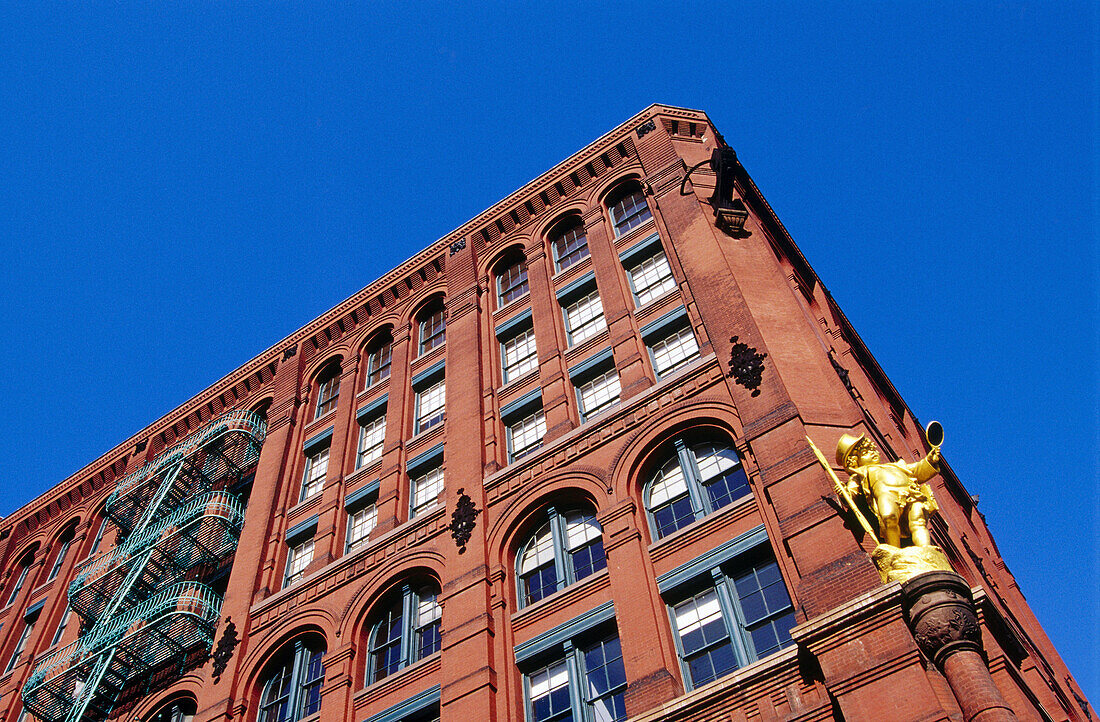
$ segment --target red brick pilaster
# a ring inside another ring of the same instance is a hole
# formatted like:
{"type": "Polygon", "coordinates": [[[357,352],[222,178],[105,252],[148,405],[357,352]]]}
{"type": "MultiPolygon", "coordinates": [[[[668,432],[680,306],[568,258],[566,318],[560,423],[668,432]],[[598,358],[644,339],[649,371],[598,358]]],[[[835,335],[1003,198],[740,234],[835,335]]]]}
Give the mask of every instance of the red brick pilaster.
{"type": "Polygon", "coordinates": [[[412,410],[410,381],[411,343],[411,324],[407,323],[394,329],[391,351],[391,373],[388,383],[387,417],[382,457],[379,468],[380,486],[377,504],[377,524],[371,536],[375,537],[391,530],[407,518],[408,498],[403,467],[404,459],[403,442],[410,427],[412,410]]]}
{"type": "Polygon", "coordinates": [[[337,407],[332,419],[333,429],[325,483],[322,493],[322,501],[318,511],[318,525],[314,537],[314,556],[306,574],[326,566],[338,557],[342,538],[341,526],[342,516],[340,503],[344,495],[344,486],[343,482],[348,464],[348,446],[356,443],[353,431],[359,358],[355,357],[343,359],[337,407]]]}
{"type": "Polygon", "coordinates": [[[562,351],[566,346],[560,307],[557,302],[551,281],[550,260],[543,245],[539,243],[528,251],[527,260],[532,312],[539,363],[539,377],[542,388],[542,398],[547,430],[544,444],[572,430],[578,421],[571,411],[569,399],[572,395],[572,386],[568,379],[562,351]]]}

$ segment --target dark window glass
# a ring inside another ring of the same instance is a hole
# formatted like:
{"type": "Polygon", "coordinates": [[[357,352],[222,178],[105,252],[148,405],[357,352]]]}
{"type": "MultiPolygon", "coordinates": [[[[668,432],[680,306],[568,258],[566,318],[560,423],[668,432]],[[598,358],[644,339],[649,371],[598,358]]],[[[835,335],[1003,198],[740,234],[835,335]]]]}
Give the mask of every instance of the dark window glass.
{"type": "Polygon", "coordinates": [[[752,489],[737,453],[727,445],[709,442],[688,446],[682,438],[673,441],[673,453],[654,475],[647,486],[646,502],[655,538],[659,539],[749,494],[752,489]]]}
{"type": "Polygon", "coordinates": [[[560,512],[551,507],[547,512],[549,520],[535,532],[521,548],[517,558],[517,574],[520,584],[521,605],[526,605],[537,601],[606,567],[601,528],[592,513],[576,510],[560,512]]]}
{"type": "Polygon", "coordinates": [[[320,384],[320,389],[318,395],[315,418],[319,418],[327,414],[335,409],[338,401],[339,387],[340,383],[339,370],[333,370],[320,384]]]}
{"type": "Polygon", "coordinates": [[[280,651],[279,655],[269,668],[260,698],[258,722],[294,722],[317,712],[320,706],[320,690],[323,684],[324,670],[322,660],[325,649],[315,642],[300,639],[290,643],[280,651]]]}
{"type": "Polygon", "coordinates": [[[372,628],[369,640],[369,661],[367,679],[368,684],[378,681],[411,664],[439,651],[441,647],[441,609],[438,602],[438,589],[431,585],[414,588],[405,584],[395,596],[372,628]]]}

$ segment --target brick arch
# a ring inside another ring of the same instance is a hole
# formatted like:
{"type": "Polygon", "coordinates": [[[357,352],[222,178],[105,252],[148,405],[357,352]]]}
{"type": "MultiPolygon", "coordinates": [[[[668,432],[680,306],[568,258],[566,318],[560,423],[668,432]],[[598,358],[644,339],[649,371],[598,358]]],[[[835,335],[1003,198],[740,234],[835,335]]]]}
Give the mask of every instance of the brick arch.
{"type": "Polygon", "coordinates": [[[643,180],[643,170],[639,165],[622,171],[611,178],[604,179],[592,188],[587,197],[588,202],[590,206],[606,206],[606,199],[624,186],[631,183],[641,184],[643,180]]]}
{"type": "Polygon", "coordinates": [[[17,552],[8,557],[7,563],[9,573],[5,578],[10,577],[11,569],[29,554],[33,555],[32,558],[32,565],[42,547],[42,543],[46,537],[46,532],[43,530],[39,530],[22,541],[23,546],[17,552]]]}
{"type": "Polygon", "coordinates": [[[504,258],[513,254],[521,254],[525,258],[529,255],[528,251],[532,244],[537,244],[537,236],[530,236],[525,234],[511,237],[491,254],[478,261],[478,278],[488,275],[491,277],[495,276],[495,268],[504,258]]]}
{"type": "Polygon", "coordinates": [[[340,367],[342,373],[344,361],[348,358],[346,344],[339,344],[341,345],[326,349],[326,354],[318,359],[310,362],[303,372],[303,378],[308,385],[313,386],[317,385],[317,381],[320,374],[326,370],[336,365],[340,367]]]}
{"type": "Polygon", "coordinates": [[[67,518],[63,523],[58,524],[53,527],[53,531],[50,537],[49,544],[44,547],[51,550],[58,542],[60,538],[68,529],[72,529],[74,533],[79,526],[83,518],[80,514],[76,514],[67,518]]]}
{"type": "Polygon", "coordinates": [[[191,673],[174,681],[169,689],[144,697],[133,709],[133,719],[139,721],[144,720],[150,715],[169,703],[183,698],[190,699],[198,707],[198,696],[202,690],[202,681],[198,674],[191,673]]]}
{"type": "Polygon", "coordinates": [[[323,610],[311,609],[292,616],[288,619],[280,622],[276,630],[268,634],[266,639],[250,650],[242,661],[241,666],[245,671],[237,677],[243,682],[238,689],[244,690],[242,696],[254,703],[258,699],[261,676],[271,659],[287,644],[298,638],[312,635],[322,638],[327,653],[335,646],[330,643],[337,622],[333,614],[323,610]]]}
{"type": "Polygon", "coordinates": [[[401,316],[401,324],[411,324],[415,333],[415,325],[426,306],[438,299],[442,300],[445,305],[448,297],[445,283],[442,277],[435,282],[422,288],[415,294],[409,298],[401,316]]]}
{"type": "Polygon", "coordinates": [[[444,571],[444,558],[441,553],[429,550],[420,549],[398,556],[397,560],[387,560],[386,564],[377,566],[373,573],[345,605],[340,618],[342,622],[337,632],[337,637],[345,640],[350,633],[354,644],[364,632],[371,614],[381,599],[397,584],[404,580],[414,577],[419,573],[421,577],[428,576],[441,585],[444,571]]]}
{"type": "Polygon", "coordinates": [[[391,336],[401,322],[400,314],[395,313],[389,313],[377,320],[364,330],[356,334],[356,338],[348,344],[354,349],[354,355],[361,359],[366,352],[368,347],[380,334],[388,332],[391,336]]]}
{"type": "Polygon", "coordinates": [[[640,431],[622,447],[612,467],[611,482],[616,496],[633,498],[640,509],[644,509],[642,490],[646,480],[643,472],[663,444],[676,435],[694,429],[710,430],[726,435],[734,447],[744,435],[736,410],[731,404],[715,401],[687,402],[669,408],[659,420],[640,431]]]}
{"type": "Polygon", "coordinates": [[[507,566],[523,536],[533,523],[533,515],[548,504],[553,496],[563,494],[569,498],[591,504],[597,515],[608,507],[608,489],[597,474],[580,472],[576,468],[569,471],[550,477],[541,482],[537,492],[524,495],[514,495],[506,507],[496,515],[496,519],[487,534],[487,548],[493,556],[490,560],[490,565],[498,563],[507,566]]]}
{"type": "Polygon", "coordinates": [[[562,209],[551,219],[541,224],[533,237],[541,239],[544,243],[548,242],[551,235],[563,224],[569,219],[575,218],[583,224],[583,216],[589,209],[588,204],[580,201],[574,201],[562,209]]]}

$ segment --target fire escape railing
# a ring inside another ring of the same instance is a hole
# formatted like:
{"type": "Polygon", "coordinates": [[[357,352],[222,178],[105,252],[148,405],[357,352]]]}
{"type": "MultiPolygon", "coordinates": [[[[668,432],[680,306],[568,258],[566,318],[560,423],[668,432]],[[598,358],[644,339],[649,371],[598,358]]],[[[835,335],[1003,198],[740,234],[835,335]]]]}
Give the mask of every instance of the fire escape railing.
{"type": "Polygon", "coordinates": [[[267,426],[262,418],[250,412],[235,411],[220,416],[117,483],[106,504],[106,516],[118,528],[119,540],[112,551],[84,562],[68,587],[68,608],[83,619],[80,639],[39,659],[22,692],[24,707],[45,722],[97,722],[110,716],[122,692],[132,682],[177,659],[182,663],[192,652],[211,645],[220,614],[221,596],[208,586],[192,578],[196,569],[216,565],[234,553],[244,518],[244,508],[235,495],[220,489],[256,463],[267,426]]]}

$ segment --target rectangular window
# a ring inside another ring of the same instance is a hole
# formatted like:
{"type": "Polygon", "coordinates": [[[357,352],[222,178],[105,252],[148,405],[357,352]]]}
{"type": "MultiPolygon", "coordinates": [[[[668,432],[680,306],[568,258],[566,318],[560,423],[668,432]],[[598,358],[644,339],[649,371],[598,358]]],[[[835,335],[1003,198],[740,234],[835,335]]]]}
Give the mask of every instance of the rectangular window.
{"type": "Polygon", "coordinates": [[[593,288],[590,292],[570,302],[564,307],[565,321],[570,345],[575,345],[601,332],[606,326],[603,314],[602,306],[597,290],[593,288]]]}
{"type": "Polygon", "coordinates": [[[656,341],[649,348],[655,372],[659,378],[699,357],[699,348],[692,330],[689,326],[684,326],[669,335],[656,341]]]}
{"type": "Polygon", "coordinates": [[[576,707],[584,710],[583,720],[599,722],[619,722],[626,719],[624,699],[626,678],[618,636],[613,634],[594,642],[575,646],[572,640],[565,642],[565,656],[525,675],[528,703],[528,721],[533,722],[547,722],[551,720],[572,720],[572,710],[576,707]]]}
{"type": "Polygon", "coordinates": [[[654,254],[644,259],[636,265],[628,269],[628,274],[637,307],[643,306],[656,299],[662,297],[676,288],[676,283],[674,279],[668,262],[663,250],[659,250],[654,254]]]}
{"type": "Polygon", "coordinates": [[[436,504],[443,489],[444,481],[443,468],[436,466],[411,479],[412,497],[412,504],[411,517],[415,517],[436,504]]]}
{"type": "Polygon", "coordinates": [[[791,645],[790,629],[794,626],[794,611],[776,562],[753,551],[753,561],[733,560],[711,570],[708,584],[700,590],[698,586],[685,598],[681,596],[670,607],[679,643],[679,652],[688,686],[695,688],[791,645]]]}
{"type": "Polygon", "coordinates": [[[374,347],[368,354],[367,363],[367,375],[366,386],[370,387],[386,379],[390,376],[390,371],[392,355],[392,344],[388,339],[379,345],[374,347]]]}
{"type": "Polygon", "coordinates": [[[619,377],[615,368],[611,368],[604,372],[592,377],[577,387],[582,420],[586,420],[603,410],[610,407],[619,402],[621,391],[619,377]]]}
{"type": "Polygon", "coordinates": [[[445,379],[439,379],[438,381],[416,393],[416,419],[414,433],[420,433],[429,429],[444,421],[445,417],[445,379]]]}
{"type": "Polygon", "coordinates": [[[37,614],[25,619],[25,623],[21,634],[14,649],[13,654],[8,664],[5,669],[5,674],[11,671],[19,662],[24,652],[34,627],[35,622],[37,618],[37,614]]]}
{"type": "Polygon", "coordinates": [[[307,460],[301,494],[299,501],[303,501],[322,491],[324,484],[329,458],[330,447],[325,447],[307,456],[307,460]]]}
{"type": "Polygon", "coordinates": [[[105,519],[100,524],[91,548],[88,553],[89,558],[98,552],[107,524],[105,519]]]}
{"type": "Polygon", "coordinates": [[[538,366],[538,362],[535,338],[533,328],[528,328],[503,341],[501,345],[503,382],[508,383],[520,377],[538,366]]]}
{"type": "Polygon", "coordinates": [[[313,559],[314,547],[314,541],[312,537],[295,545],[290,546],[288,553],[284,588],[293,584],[304,577],[307,568],[313,559]]]}
{"type": "Polygon", "coordinates": [[[319,418],[335,410],[338,400],[340,380],[338,371],[335,375],[322,382],[319,389],[315,418],[319,418]]]}
{"type": "Polygon", "coordinates": [[[541,447],[546,431],[545,417],[542,409],[540,408],[533,413],[513,423],[508,426],[508,437],[509,459],[510,463],[518,460],[541,447]]]}
{"type": "Polygon", "coordinates": [[[50,644],[51,647],[57,644],[61,639],[73,613],[68,611],[63,615],[50,644]]]}
{"type": "Polygon", "coordinates": [[[386,422],[385,410],[379,416],[361,422],[358,446],[356,468],[360,468],[368,465],[381,458],[384,441],[386,422]]]}
{"type": "Polygon", "coordinates": [[[350,552],[362,546],[368,541],[370,533],[376,526],[377,518],[377,506],[373,502],[351,513],[349,517],[346,548],[346,552],[350,552]]]}

